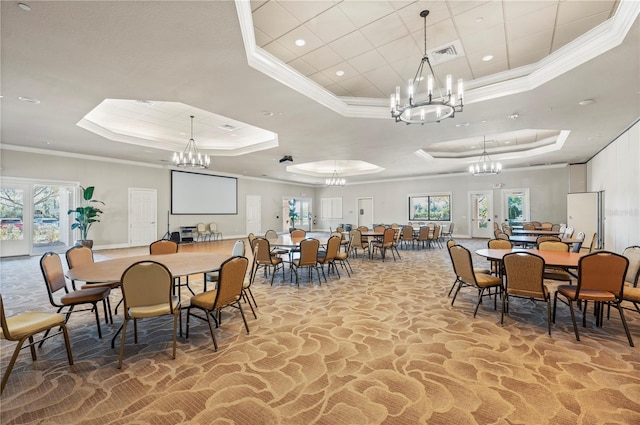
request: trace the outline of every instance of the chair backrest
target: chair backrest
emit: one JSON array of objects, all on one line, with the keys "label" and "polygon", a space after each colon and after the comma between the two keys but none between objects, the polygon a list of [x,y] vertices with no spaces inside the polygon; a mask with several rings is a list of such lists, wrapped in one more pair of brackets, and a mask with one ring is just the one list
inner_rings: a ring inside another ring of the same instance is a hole
[{"label": "chair backrest", "polygon": [[544,251],[549,251],[568,252],[570,247],[566,244],[562,242],[554,241],[546,241],[539,244],[538,245],[538,249]]},{"label": "chair backrest", "polygon": [[488,248],[491,249],[512,249],[512,244],[509,240],[499,239],[488,240]]},{"label": "chair backrest", "polygon": [[568,227],[565,229],[564,236],[566,238],[570,238],[572,237],[574,232],[574,228],[572,227]]},{"label": "chair backrest", "polygon": [[207,229],[206,225],[203,223],[198,223],[197,226],[197,231],[200,232],[205,232]]},{"label": "chair backrest", "polygon": [[494,229],[494,237],[497,238],[499,237],[497,236],[503,233],[500,229]]},{"label": "chair backrest", "polygon": [[591,240],[590,245],[588,249],[589,251],[587,252],[591,253],[594,251],[597,239],[597,233],[594,233]]},{"label": "chair backrest", "polygon": [[66,282],[61,260],[58,254],[51,252],[47,252],[40,258],[40,265],[43,276],[51,303],[55,305],[53,298],[53,294],[62,289],[67,291]]},{"label": "chair backrest", "polygon": [[335,231],[336,232],[331,232],[330,237],[338,237],[341,242],[343,238],[343,233]]},{"label": "chair backrest", "polygon": [[466,283],[472,285],[477,286],[477,283],[473,269],[473,265],[471,255],[468,249],[460,245],[454,245],[449,248],[449,251],[455,272],[459,278]]},{"label": "chair backrest", "polygon": [[447,249],[450,249],[452,246],[456,245],[456,241],[452,239],[448,241],[447,242]]},{"label": "chair backrest", "polygon": [[249,233],[247,237],[249,244],[250,247],[253,247],[254,245],[253,240],[254,242],[255,237],[254,233]]},{"label": "chair backrest", "polygon": [[237,240],[234,244],[231,255],[234,256],[244,256],[245,254],[245,244],[243,240]]},{"label": "chair backrest", "polygon": [[293,229],[290,234],[292,238],[302,238],[306,237],[306,231],[302,229]]},{"label": "chair backrest", "polygon": [[519,296],[528,297],[546,298],[546,292],[544,287],[543,278],[545,263],[543,258],[535,254],[524,252],[515,252],[507,254],[503,258],[503,263],[505,268],[507,293]]},{"label": "chair backrest", "polygon": [[374,232],[379,233],[383,233],[385,230],[386,229],[384,225],[376,225],[374,228]]},{"label": "chair backrest", "polygon": [[429,234],[431,229],[427,226],[422,226],[419,228],[419,232],[418,239],[422,240],[426,240],[429,238]]},{"label": "chair backrest", "polygon": [[620,298],[623,290],[624,282],[628,267],[629,261],[626,257],[609,251],[599,251],[594,253],[588,254],[580,258],[578,264],[578,279],[576,293],[576,299],[580,291],[587,290],[597,290],[610,292]]},{"label": "chair backrest", "polygon": [[4,309],[3,302],[1,294],[0,295],[0,327],[2,331],[2,333],[0,333],[0,338],[4,339],[13,340],[9,327],[6,321],[6,317]]},{"label": "chair backrest", "polygon": [[267,230],[264,237],[266,239],[277,239],[278,237],[278,235],[276,231],[271,229],[269,230]]},{"label": "chair backrest", "polygon": [[388,247],[392,246],[395,234],[395,233],[394,229],[390,228],[386,228],[383,233],[383,245],[387,247]]},{"label": "chair backrest", "polygon": [[535,230],[535,227],[533,223],[524,223],[523,225],[523,229],[526,230]]},{"label": "chair backrest", "polygon": [[542,223],[538,221],[532,221],[531,224],[533,224],[534,228],[538,228],[542,227]]},{"label": "chair backrest", "polygon": [[390,227],[393,229],[399,229],[399,227],[400,227],[398,223],[392,223]]},{"label": "chair backrest", "polygon": [[553,223],[549,222],[543,222],[540,227],[544,230],[551,230],[553,226]]},{"label": "chair backrest", "polygon": [[499,230],[500,230],[499,225],[498,223],[494,221],[493,223],[494,231]]},{"label": "chair backrest", "polygon": [[365,232],[369,231],[369,228],[366,226],[358,226],[357,229],[358,230],[361,232]]},{"label": "chair backrest", "polygon": [[248,258],[241,256],[235,256],[222,263],[219,274],[218,286],[214,303],[212,308],[217,309],[238,301],[241,296],[245,277],[248,266]]},{"label": "chair backrest", "polygon": [[169,240],[159,240],[150,244],[149,249],[151,255],[158,255],[169,254],[178,252],[178,245],[176,242]]},{"label": "chair backrest", "polygon": [[455,226],[454,222],[451,222],[449,225],[448,234],[452,234]]},{"label": "chair backrest", "polygon": [[505,234],[507,233],[500,232],[496,234],[496,239],[507,241],[510,241],[509,235]]},{"label": "chair backrest", "polygon": [[212,222],[207,226],[209,226],[209,230],[212,232],[217,232],[218,230],[218,228],[217,223],[213,222]]},{"label": "chair backrest", "polygon": [[91,249],[85,246],[75,246],[66,251],[65,256],[69,269],[80,266],[80,265],[93,263],[94,261],[93,253]]},{"label": "chair backrest", "polygon": [[328,239],[327,244],[325,259],[325,261],[329,262],[334,260],[338,253],[340,247],[341,241],[341,233],[340,236],[332,236]]},{"label": "chair backrest", "polygon": [[439,239],[441,230],[442,229],[441,226],[437,225],[436,225],[433,232],[432,239],[435,240]]},{"label": "chair backrest", "polygon": [[403,226],[402,229],[401,235],[403,240],[412,240],[413,238],[413,228],[410,226]]},{"label": "chair backrest", "polygon": [[354,229],[350,231],[350,244],[352,248],[354,247],[361,248],[363,247],[362,243],[362,239],[361,232],[359,229]]},{"label": "chair backrest", "polygon": [[300,251],[299,266],[309,266],[317,264],[317,258],[319,247],[319,240],[311,238],[310,239],[306,239],[300,242]]},{"label": "chair backrest", "polygon": [[254,252],[258,251],[255,260],[260,264],[271,264],[270,242],[266,238],[256,237],[253,241]]},{"label": "chair backrest", "polygon": [[539,246],[543,242],[548,242],[546,241],[555,242],[561,242],[561,238],[557,237],[558,236],[546,235],[542,235],[537,237],[536,242],[536,246]]},{"label": "chair backrest", "polygon": [[551,228],[552,231],[558,231],[559,233],[561,226],[560,224],[553,224]]},{"label": "chair backrest", "polygon": [[345,231],[343,226],[338,226],[335,231],[336,232],[341,233]]},{"label": "chair backrest", "polygon": [[122,292],[126,311],[130,308],[149,306],[167,303],[173,313],[173,304],[171,301],[173,278],[168,268],[163,264],[153,261],[141,261],[133,264],[124,271],[121,278]]},{"label": "chair backrest", "polygon": [[632,287],[637,287],[640,276],[640,246],[629,246],[624,250],[622,255],[626,257],[629,261],[629,266],[625,278],[625,282],[629,283]]}]

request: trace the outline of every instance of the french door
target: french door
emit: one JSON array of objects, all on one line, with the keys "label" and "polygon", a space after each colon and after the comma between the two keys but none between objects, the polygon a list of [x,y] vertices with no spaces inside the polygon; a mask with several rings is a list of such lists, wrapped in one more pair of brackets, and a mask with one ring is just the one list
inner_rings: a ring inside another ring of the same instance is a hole
[{"label": "french door", "polygon": [[470,192],[470,212],[471,222],[470,229],[471,237],[478,238],[493,238],[493,191],[479,191],[477,192]]}]

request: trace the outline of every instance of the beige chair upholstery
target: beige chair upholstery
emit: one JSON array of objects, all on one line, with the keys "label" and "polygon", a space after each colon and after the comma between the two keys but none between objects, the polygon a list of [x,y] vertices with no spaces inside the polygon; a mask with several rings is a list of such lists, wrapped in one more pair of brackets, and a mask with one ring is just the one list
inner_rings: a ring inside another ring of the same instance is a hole
[{"label": "beige chair upholstery", "polygon": [[[70,291],[67,287],[61,260],[58,254],[51,252],[47,252],[40,258],[40,266],[51,305],[57,308],[56,312],[65,314],[65,324],[72,313],[87,311],[94,311],[99,338],[102,338],[99,315],[98,303],[103,303],[105,318],[108,324],[108,312],[110,312],[109,298],[110,290],[108,287],[100,287],[75,290]],[[80,310],[75,309],[77,306],[88,305],[88,307]],[[39,343],[41,347],[44,340]]]},{"label": "beige chair upholstery", "polygon": [[560,224],[553,224],[551,228],[552,231],[558,231],[559,233],[561,226]]},{"label": "beige chair upholstery", "polygon": [[361,231],[358,229],[353,229],[350,233],[350,249],[354,252],[356,259],[358,254],[357,250],[360,249],[363,251],[363,257],[364,255],[364,251],[370,253],[369,248],[370,250],[368,241],[364,241],[361,235]]},{"label": "beige chair upholstery", "polygon": [[405,248],[406,250],[407,244],[411,244],[413,248],[415,244],[415,241],[413,233],[413,227],[411,226],[404,226],[402,227],[401,236],[401,241]]},{"label": "beige chair upholstery", "polygon": [[[567,282],[571,282],[571,275],[565,270],[561,268],[555,267],[546,267],[544,274],[544,278],[546,279]],[[548,251],[569,252],[569,246],[563,242],[555,241],[545,241],[538,244],[538,249],[542,251]]]},{"label": "beige chair upholstery", "polygon": [[441,226],[437,225],[433,228],[433,231],[429,233],[428,238],[428,243],[429,247],[436,244],[442,248],[440,240],[440,236]]},{"label": "beige chair upholstery", "polygon": [[178,251],[178,245],[176,242],[169,240],[157,240],[159,241],[152,242],[149,247],[149,251],[150,255],[159,255],[177,253]]},{"label": "beige chair upholstery", "polygon": [[260,237],[256,237],[253,242],[254,246],[254,252],[256,252],[256,258],[255,256],[256,266],[254,272],[254,278],[260,268],[264,268],[265,278],[273,267],[273,271],[271,277],[271,286],[278,269],[282,269],[282,275],[284,281],[284,266],[283,259],[280,257],[272,255],[269,240]]},{"label": "beige chair upholstery", "polygon": [[394,261],[396,261],[395,255],[393,250],[394,230],[390,228],[386,228],[383,233],[383,239],[380,241],[378,240],[373,243],[373,254],[375,254],[376,250],[380,252],[383,263],[386,256],[386,251],[389,250],[391,251]]},{"label": "beige chair upholstery", "polygon": [[253,253],[251,264],[251,268],[247,276],[246,273],[243,282],[242,293],[243,297],[250,307],[252,311],[254,318],[258,319],[253,306],[258,307],[252,292],[251,289],[255,275],[254,271],[256,267],[257,247],[255,247]]},{"label": "beige chair upholstery", "polygon": [[222,234],[219,229],[217,223],[213,222],[212,222],[208,224],[208,230],[210,234],[210,238],[212,238],[215,240],[221,240],[222,238]]},{"label": "beige chair upholstery", "polygon": [[535,230],[535,226],[534,224],[529,222],[530,223],[524,223],[523,226],[523,230]]},{"label": "beige chair upholstery", "polygon": [[548,335],[551,335],[551,312],[550,295],[543,282],[543,275],[545,263],[543,258],[534,254],[525,252],[514,252],[504,256],[503,261],[506,278],[506,282],[504,294],[502,300],[501,326],[504,322],[504,315],[511,307],[508,297],[515,297],[524,298],[532,300],[541,300],[545,302],[547,306]]},{"label": "beige chair upholstery", "polygon": [[534,228],[538,229],[542,227],[542,223],[538,221],[532,221],[531,224],[533,224]]},{"label": "beige chair upholstery", "polygon": [[[191,298],[190,306],[187,311],[187,327],[186,336],[188,339],[190,326],[190,317],[195,317],[208,322],[215,352],[218,348],[211,320],[213,318],[217,328],[221,323],[221,313],[222,309],[229,307],[237,308],[241,314],[247,334],[249,334],[249,329],[240,300],[242,296],[243,284],[248,266],[248,259],[245,257],[232,257],[224,262],[221,266],[220,271],[220,275],[217,289],[208,291],[197,295]],[[191,311],[193,308],[202,310],[205,318]]]},{"label": "beige chair upholstery", "polygon": [[[489,240],[487,245],[489,249],[512,249],[512,244],[509,240],[499,239],[492,239],[494,240]],[[491,266],[491,274],[501,277],[504,275],[504,268],[501,261],[497,260],[490,260]]]},{"label": "beige chair upholstery", "polygon": [[129,320],[133,320],[134,326],[134,342],[137,343],[137,321],[141,319],[169,315],[173,315],[173,360],[176,355],[176,337],[178,321],[180,314],[180,301],[178,297],[172,294],[173,278],[167,267],[160,263],[152,261],[142,261],[133,264],[124,271],[121,280],[124,303],[124,319],[122,327],[121,341],[118,368],[122,368],[122,363],[126,338],[127,324]]},{"label": "beige chair upholstery", "polygon": [[543,222],[540,227],[544,230],[552,230],[553,224],[554,223],[548,222]]},{"label": "beige chair upholstery", "polygon": [[341,232],[335,231],[337,232],[332,232],[330,235],[331,237],[336,236],[339,238],[340,242],[340,247],[345,247],[345,249],[346,249],[349,243],[349,239],[345,238],[343,233]]},{"label": "beige chair upholstery", "polygon": [[452,239],[453,235],[454,228],[455,226],[454,222],[451,222],[446,230],[442,230],[441,234],[443,238]]},{"label": "beige chair upholstery", "polygon": [[197,239],[203,241],[207,240],[211,237],[211,233],[206,224],[202,223],[198,223],[197,226]]},{"label": "beige chair upholstery", "polygon": [[416,240],[418,244],[422,243],[422,247],[424,248],[429,241],[429,235],[432,229],[428,226],[420,226],[419,228],[419,232],[417,237]]},{"label": "beige chair upholstery", "polygon": [[634,346],[621,305],[623,294],[625,278],[628,269],[629,261],[626,257],[612,252],[604,251],[599,251],[580,258],[578,265],[578,278],[577,285],[560,285],[557,289],[554,296],[554,310],[553,317],[555,323],[555,315],[558,299],[569,306],[576,339],[580,341],[573,305],[574,300],[584,302],[583,321],[583,327],[586,327],[587,303],[592,300],[595,304],[596,326],[602,326],[604,305],[612,306],[618,309],[630,346]]},{"label": "beige chair upholstery", "polygon": [[341,239],[342,234],[334,234],[328,239],[326,249],[325,251],[319,251],[317,260],[322,270],[322,273],[325,278],[326,283],[326,275],[324,272],[324,265],[327,264],[327,274],[330,274],[331,270],[335,270],[340,279],[339,271],[335,265],[335,261],[340,249]]},{"label": "beige chair upholstery", "polygon": [[634,305],[636,311],[640,313],[640,287],[637,286],[640,278],[640,246],[632,246],[625,248],[622,255],[629,259],[629,266],[625,278],[625,287],[623,293],[623,300],[630,302]]},{"label": "beige chair upholstery", "polygon": [[536,247],[539,249],[540,244],[544,242],[561,242],[561,238],[551,235],[541,235],[536,238]]},{"label": "beige chair upholstery", "polygon": [[[244,240],[237,240],[234,244],[232,249],[231,256],[245,256],[245,245]],[[213,282],[217,283],[219,276],[219,271],[214,271],[212,272],[205,273],[204,290],[206,293],[207,289],[207,282]]]},{"label": "beige chair upholstery", "polygon": [[305,239],[300,244],[300,257],[292,261],[291,266],[291,271],[295,272],[297,285],[299,288],[299,268],[307,268],[312,279],[312,273],[315,269],[320,284],[321,284],[320,271],[318,264],[319,241],[316,239]]},{"label": "beige chair upholstery", "polygon": [[292,238],[302,238],[306,237],[306,231],[302,229],[293,229],[290,233]]},{"label": "beige chair upholstery", "polygon": [[335,263],[339,263],[346,271],[349,277],[350,277],[350,271],[353,272],[349,261],[348,260],[349,256],[352,251],[352,245],[351,247],[352,238],[349,239],[349,244],[344,252],[338,252],[335,259]]},{"label": "beige chair upholstery", "polygon": [[[473,316],[475,317],[478,309],[483,297],[494,295],[494,309],[497,309],[497,301],[498,293],[502,293],[502,279],[498,277],[474,271],[471,255],[468,249],[460,245],[452,245],[449,250],[456,278],[457,286],[451,304],[452,307],[458,294],[462,287],[472,287],[478,291],[478,299]],[[495,288],[495,294],[491,293],[491,288]]]},{"label": "beige chair upholstery", "polygon": [[[69,364],[73,366],[73,358],[67,328],[65,324],[65,317],[61,314],[37,311],[21,313],[8,318],[5,315],[3,300],[0,294],[0,323],[1,327],[0,338],[5,340],[18,342],[3,375],[0,390],[0,394],[4,391],[6,384],[14,366],[20,351],[24,348],[29,347],[33,361],[37,360],[34,344],[42,342],[46,338],[50,338],[58,335],[63,334]],[[47,332],[56,327],[60,327],[60,331],[45,337],[41,340],[34,341],[34,335],[43,332]],[[24,344],[28,339],[28,344]]]}]

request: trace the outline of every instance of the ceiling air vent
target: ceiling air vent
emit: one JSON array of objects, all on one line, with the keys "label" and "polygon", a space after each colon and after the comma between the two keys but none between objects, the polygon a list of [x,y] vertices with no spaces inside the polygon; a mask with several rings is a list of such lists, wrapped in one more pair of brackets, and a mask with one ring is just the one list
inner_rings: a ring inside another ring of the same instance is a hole
[{"label": "ceiling air vent", "polygon": [[439,46],[436,48],[429,50],[427,53],[433,65],[439,64],[455,59],[465,56],[463,48],[459,40],[454,41],[454,42]]},{"label": "ceiling air vent", "polygon": [[228,131],[232,131],[236,130],[236,127],[232,126],[228,124],[224,124],[226,125],[219,126],[219,128]]}]

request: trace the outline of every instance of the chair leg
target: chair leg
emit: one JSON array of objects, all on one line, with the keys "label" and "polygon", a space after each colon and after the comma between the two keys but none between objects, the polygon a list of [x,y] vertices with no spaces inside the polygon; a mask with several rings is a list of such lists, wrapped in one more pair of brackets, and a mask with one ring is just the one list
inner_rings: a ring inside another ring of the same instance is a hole
[{"label": "chair leg", "polygon": [[480,288],[479,291],[478,301],[477,301],[473,316],[473,317],[477,317],[476,316],[480,303],[482,302],[482,298],[485,288]]},{"label": "chair leg", "polygon": [[246,332],[248,334],[250,333],[249,329],[243,309],[239,301],[237,303],[245,326]]},{"label": "chair leg", "polygon": [[214,331],[211,322],[211,318],[209,312],[206,312],[207,321],[208,323],[214,346],[214,351],[218,352],[217,351],[218,347],[217,345],[217,342],[215,338]]},{"label": "chair leg", "polygon": [[98,332],[98,335],[101,340],[102,337],[101,328],[100,323],[97,305],[96,304],[98,303],[94,303],[93,306],[94,311],[95,315]]},{"label": "chair leg", "polygon": [[177,332],[178,316],[180,313],[180,309],[175,309],[173,320],[173,359],[177,358],[176,357],[176,336]]},{"label": "chair leg", "polygon": [[[245,299],[248,304],[249,305],[255,319],[257,319],[257,316],[252,305],[246,290],[243,290],[242,294],[244,299]],[[247,289],[248,291],[248,288]]]},{"label": "chair leg", "polygon": [[457,278],[455,283],[454,281],[454,287],[457,282],[458,284],[458,285],[453,297],[451,304],[451,306],[453,306],[456,298],[461,288],[463,283],[458,279]]},{"label": "chair leg", "polygon": [[573,325],[576,338],[577,341],[580,341],[579,336],[578,328],[576,323],[575,314],[573,306],[573,301],[569,298],[568,297],[568,302]]},{"label": "chair leg", "polygon": [[[546,299],[547,308],[547,312],[548,328],[548,333],[550,337],[551,335],[551,311],[550,298],[548,295]],[[505,297],[507,296],[505,292]]]},{"label": "chair leg", "polygon": [[634,346],[630,332],[625,318],[623,313],[623,309],[619,302],[616,306],[620,314],[621,320],[623,324],[629,343],[631,347],[635,347]]},{"label": "chair leg", "polygon": [[508,295],[506,292],[502,298],[502,302],[501,319],[501,326],[503,326],[504,322],[504,315],[507,307],[508,301]]},{"label": "chair leg", "polygon": [[10,374],[13,368],[23,344],[27,337],[22,337],[18,342],[15,349],[10,361],[6,368],[5,372],[3,376],[0,389],[0,393],[3,392]]},{"label": "chair leg", "polygon": [[124,351],[125,342],[126,336],[127,318],[125,317],[123,322],[121,338],[121,343],[119,356],[118,369],[122,369],[122,363]]}]

